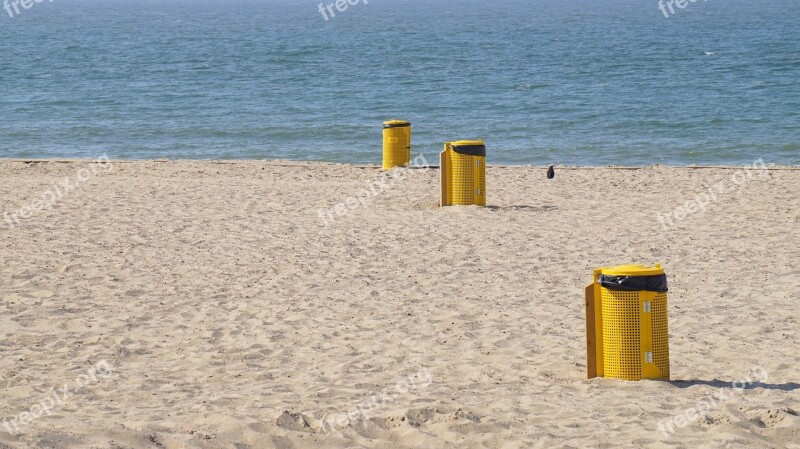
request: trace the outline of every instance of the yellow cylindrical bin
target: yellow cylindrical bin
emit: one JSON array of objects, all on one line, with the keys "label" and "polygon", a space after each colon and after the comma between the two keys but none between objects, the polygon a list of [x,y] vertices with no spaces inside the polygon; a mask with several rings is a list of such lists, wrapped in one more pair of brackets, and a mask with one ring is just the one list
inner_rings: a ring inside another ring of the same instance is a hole
[{"label": "yellow cylindrical bin", "polygon": [[441,197],[440,206],[461,205],[473,205],[486,206],[485,162],[486,156],[486,149],[482,140],[463,140],[444,143],[444,148],[440,155]]},{"label": "yellow cylindrical bin", "polygon": [[602,377],[630,380],[653,379],[666,380],[670,379],[667,306],[667,280],[664,270],[656,263],[656,267],[626,265],[610,268],[601,268],[593,271],[593,283],[586,288],[587,373],[589,378]]},{"label": "yellow cylindrical bin", "polygon": [[383,150],[382,169],[387,170],[397,167],[403,167],[408,166],[410,159],[411,135],[411,123],[406,121],[398,120],[391,120],[383,123]]}]

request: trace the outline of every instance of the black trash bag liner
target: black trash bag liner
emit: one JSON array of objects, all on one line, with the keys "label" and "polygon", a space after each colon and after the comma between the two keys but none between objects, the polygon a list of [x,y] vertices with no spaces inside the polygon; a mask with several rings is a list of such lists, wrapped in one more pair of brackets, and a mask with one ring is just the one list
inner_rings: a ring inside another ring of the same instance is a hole
[{"label": "black trash bag liner", "polygon": [[612,290],[625,291],[649,291],[659,293],[663,293],[668,291],[667,278],[666,274],[647,276],[618,276],[606,275],[600,274],[598,281],[602,287]]},{"label": "black trash bag liner", "polygon": [[461,145],[459,146],[451,146],[454,152],[467,155],[486,157],[486,149],[485,145]]}]

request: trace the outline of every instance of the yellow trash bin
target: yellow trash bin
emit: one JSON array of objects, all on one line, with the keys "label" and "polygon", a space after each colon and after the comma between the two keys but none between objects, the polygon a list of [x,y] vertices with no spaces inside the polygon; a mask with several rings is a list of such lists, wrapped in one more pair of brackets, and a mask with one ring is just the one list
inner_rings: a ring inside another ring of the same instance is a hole
[{"label": "yellow trash bin", "polygon": [[485,162],[486,154],[485,146],[482,140],[463,140],[444,143],[444,148],[440,155],[441,197],[440,206],[461,205],[473,205],[486,206]]},{"label": "yellow trash bin", "polygon": [[667,280],[664,270],[656,263],[656,267],[626,265],[610,268],[601,268],[593,271],[593,283],[586,288],[587,373],[589,378],[602,377],[630,380],[653,379],[670,380],[667,304]]},{"label": "yellow trash bin", "polygon": [[406,121],[398,120],[391,120],[383,123],[383,150],[382,169],[387,170],[397,167],[403,167],[408,165],[410,160],[411,134],[411,123]]}]

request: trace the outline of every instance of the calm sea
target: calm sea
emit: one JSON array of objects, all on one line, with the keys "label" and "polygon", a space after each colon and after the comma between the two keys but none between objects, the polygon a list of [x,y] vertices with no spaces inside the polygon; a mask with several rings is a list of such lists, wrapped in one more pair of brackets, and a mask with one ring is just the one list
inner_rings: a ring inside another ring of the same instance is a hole
[{"label": "calm sea", "polygon": [[699,0],[661,11],[657,0],[364,0],[351,0],[344,13],[313,0],[46,0],[0,14],[0,157],[90,157],[107,153],[111,158],[232,159],[288,159],[370,163],[380,162],[382,120],[398,118],[413,122],[413,151],[434,158],[444,140],[484,138],[492,164],[740,164],[758,159],[781,164],[800,164],[800,0]]}]

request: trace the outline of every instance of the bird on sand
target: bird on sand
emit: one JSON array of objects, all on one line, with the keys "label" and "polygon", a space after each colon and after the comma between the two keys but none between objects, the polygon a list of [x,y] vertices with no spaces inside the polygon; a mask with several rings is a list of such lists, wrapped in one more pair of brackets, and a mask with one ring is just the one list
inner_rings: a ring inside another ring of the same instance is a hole
[{"label": "bird on sand", "polygon": [[547,178],[549,179],[553,179],[555,176],[554,166],[550,165],[548,170],[547,173]]}]

